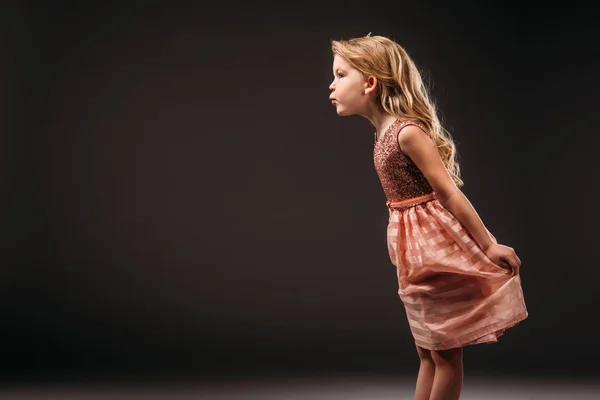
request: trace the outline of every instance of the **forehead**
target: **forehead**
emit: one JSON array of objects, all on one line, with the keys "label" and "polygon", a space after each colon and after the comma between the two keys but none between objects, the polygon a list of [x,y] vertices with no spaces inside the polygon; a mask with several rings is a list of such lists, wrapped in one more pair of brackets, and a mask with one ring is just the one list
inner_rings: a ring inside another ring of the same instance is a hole
[{"label": "forehead", "polygon": [[333,62],[333,69],[334,71],[338,69],[339,68],[347,70],[351,69],[351,68],[347,62],[341,57],[339,55],[335,55]]}]

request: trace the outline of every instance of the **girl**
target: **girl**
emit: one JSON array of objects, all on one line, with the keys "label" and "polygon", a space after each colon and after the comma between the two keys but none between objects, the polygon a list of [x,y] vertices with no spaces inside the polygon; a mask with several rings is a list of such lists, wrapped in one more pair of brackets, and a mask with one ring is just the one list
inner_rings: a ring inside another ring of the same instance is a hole
[{"label": "girl", "polygon": [[455,146],[450,134],[441,126],[436,109],[413,61],[399,44],[385,37],[369,36],[332,42],[334,79],[330,86],[330,99],[340,116],[360,115],[368,119],[376,129],[374,144],[374,165],[386,196],[389,215],[387,242],[390,259],[396,267],[399,289],[398,293],[403,303],[420,360],[415,393],[415,400],[459,399],[463,377],[462,346],[481,343],[495,343],[504,331],[528,317],[522,290],[519,272],[521,262],[512,247],[499,244],[483,224],[472,205],[458,187],[463,185],[455,157]]}]

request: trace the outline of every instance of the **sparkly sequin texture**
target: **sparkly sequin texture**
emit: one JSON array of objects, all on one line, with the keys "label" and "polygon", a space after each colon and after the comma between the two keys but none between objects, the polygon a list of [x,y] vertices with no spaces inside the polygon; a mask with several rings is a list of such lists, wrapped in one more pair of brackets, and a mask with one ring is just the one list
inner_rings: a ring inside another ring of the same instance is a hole
[{"label": "sparkly sequin texture", "polygon": [[402,152],[398,143],[398,134],[403,127],[410,125],[415,125],[425,130],[420,124],[410,121],[401,121],[397,118],[383,134],[380,139],[375,141],[374,148],[374,160],[375,168],[381,182],[383,190],[388,201],[400,201],[421,196],[427,194],[432,193],[433,189],[425,177],[408,155]]}]

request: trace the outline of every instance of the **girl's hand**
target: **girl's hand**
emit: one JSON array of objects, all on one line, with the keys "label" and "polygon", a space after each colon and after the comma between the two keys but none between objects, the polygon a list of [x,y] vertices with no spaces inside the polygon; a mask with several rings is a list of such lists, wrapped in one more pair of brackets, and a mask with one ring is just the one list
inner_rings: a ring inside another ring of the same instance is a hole
[{"label": "girl's hand", "polygon": [[515,274],[519,274],[520,264],[521,266],[521,261],[515,252],[513,248],[496,243],[492,243],[484,252],[490,259],[494,263],[506,269],[512,269]]}]

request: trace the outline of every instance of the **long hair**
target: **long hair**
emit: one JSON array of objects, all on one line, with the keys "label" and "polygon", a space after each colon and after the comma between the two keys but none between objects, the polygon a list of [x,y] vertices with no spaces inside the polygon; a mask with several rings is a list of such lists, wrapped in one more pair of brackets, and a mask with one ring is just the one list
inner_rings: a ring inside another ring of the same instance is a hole
[{"label": "long hair", "polygon": [[332,51],[334,56],[338,55],[353,67],[359,71],[366,80],[371,74],[377,78],[379,90],[378,94],[381,105],[385,111],[401,120],[413,120],[424,126],[428,134],[436,145],[443,163],[455,183],[459,187],[465,185],[460,176],[460,167],[457,161],[457,149],[451,135],[442,125],[438,117],[436,107],[413,60],[409,56],[404,48],[392,40],[382,36],[367,36],[346,40],[332,40]]}]

